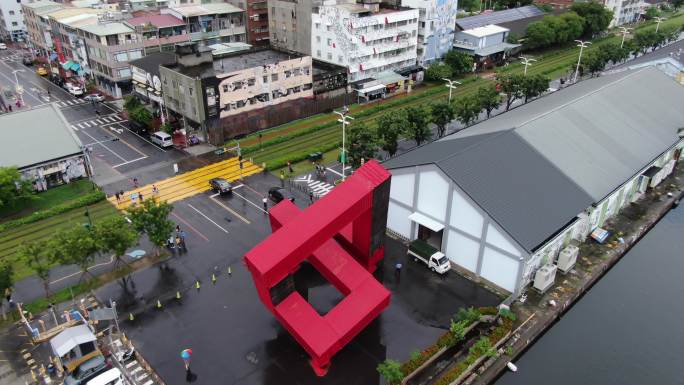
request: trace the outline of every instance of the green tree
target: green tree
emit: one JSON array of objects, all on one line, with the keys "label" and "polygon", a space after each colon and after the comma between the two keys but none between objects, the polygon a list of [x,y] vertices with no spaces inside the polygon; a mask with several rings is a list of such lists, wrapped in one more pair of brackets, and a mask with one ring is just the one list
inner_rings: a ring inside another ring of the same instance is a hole
[{"label": "green tree", "polygon": [[474,122],[478,118],[479,114],[482,110],[477,95],[470,95],[459,98],[455,103],[454,108],[455,114],[457,119],[466,126],[468,126]]},{"label": "green tree", "polygon": [[42,282],[44,291],[46,298],[50,297],[50,269],[54,261],[52,260],[47,252],[49,245],[47,241],[42,240],[30,243],[26,243],[20,246],[17,252],[18,259],[26,263],[31,270],[35,273]]},{"label": "green tree", "polygon": [[510,32],[507,37],[506,40],[507,43],[513,44],[517,44],[521,37],[516,33],[514,32]]},{"label": "green tree", "polygon": [[509,74],[499,73],[496,78],[501,91],[506,95],[506,110],[508,111],[513,102],[523,97],[524,95],[524,90],[525,76],[519,73],[513,74]]},{"label": "green tree", "polygon": [[648,19],[652,19],[659,16],[661,14],[660,13],[659,9],[655,6],[650,6],[652,7],[647,8],[645,15]]},{"label": "green tree", "polygon": [[603,6],[603,4],[593,1],[579,3],[581,2],[574,3],[571,7],[571,11],[575,12],[584,19],[584,25],[583,36],[592,37],[601,32],[605,31],[608,27],[613,17],[613,11],[609,10]]},{"label": "green tree", "polygon": [[377,128],[376,133],[381,146],[384,150],[388,152],[390,157],[394,156],[397,150],[399,137],[409,129],[409,122],[408,122],[405,111],[399,111],[397,112],[387,113],[379,117],[377,121]]},{"label": "green tree", "polygon": [[526,47],[533,49],[546,47],[554,44],[556,40],[556,36],[555,32],[548,23],[543,20],[539,20],[531,23],[528,26],[525,37],[526,37],[525,43]]},{"label": "green tree", "polygon": [[441,62],[437,62],[439,63],[434,63],[429,66],[426,71],[425,75],[427,80],[437,81],[441,81],[445,78],[451,78],[452,74],[452,70],[449,65]]},{"label": "green tree", "polygon": [[406,109],[406,116],[408,123],[408,127],[409,131],[407,133],[416,143],[418,145],[427,140],[431,137],[431,132],[428,126],[430,121],[429,113],[423,106],[411,106]]},{"label": "green tree", "polygon": [[361,166],[361,159],[368,160],[374,157],[376,153],[377,141],[372,131],[364,123],[355,123],[350,126],[347,137],[347,153],[349,157],[349,161],[353,168],[357,168]]},{"label": "green tree", "polygon": [[684,5],[684,0],[671,0],[671,3],[675,10],[677,10]]},{"label": "green tree", "polygon": [[581,16],[574,12],[566,12],[556,17],[563,21],[563,25],[565,37],[566,40],[558,43],[572,42],[577,39],[582,35],[584,29],[585,21]]},{"label": "green tree", "polygon": [[589,72],[593,76],[597,73],[602,71],[605,67],[606,63],[606,55],[598,50],[594,50],[588,52],[583,59],[581,65],[583,68],[584,72]]},{"label": "green tree", "polygon": [[148,109],[141,105],[128,111],[128,115],[129,119],[133,120],[140,124],[145,126],[149,126],[153,118],[151,113]]},{"label": "green tree", "polygon": [[452,76],[457,76],[471,72],[473,68],[473,57],[465,53],[454,50],[450,50],[444,57],[444,62],[450,66],[452,71]]},{"label": "green tree", "polygon": [[455,115],[454,107],[446,101],[445,101],[432,104],[431,109],[431,118],[432,122],[437,126],[437,132],[439,137],[443,137],[445,134],[447,125],[454,119]]},{"label": "green tree", "polygon": [[470,347],[469,352],[470,354],[475,355],[479,357],[481,356],[492,357],[496,354],[496,350],[492,347],[491,342],[488,337],[483,336]]},{"label": "green tree", "polygon": [[159,130],[168,134],[171,135],[173,134],[173,129],[171,125],[167,122],[168,123],[161,124],[159,128]]},{"label": "green tree", "polygon": [[616,64],[626,59],[629,55],[629,51],[623,47],[622,49],[618,43],[609,42],[601,46],[601,50],[600,51],[606,61],[610,61],[615,64]]},{"label": "green tree", "polygon": [[128,224],[122,216],[114,216],[105,219],[96,224],[93,231],[95,239],[101,252],[106,253],[113,253],[117,262],[125,262],[122,258],[127,249],[137,244],[139,237],[138,233]]},{"label": "green tree", "polygon": [[550,81],[547,77],[538,74],[536,75],[525,76],[522,86],[523,86],[524,103],[527,103],[530,98],[533,98],[541,95],[548,90]]},{"label": "green tree", "polygon": [[495,85],[490,84],[485,86],[480,87],[477,92],[477,96],[479,103],[480,107],[486,111],[487,118],[490,118],[491,112],[500,106],[502,102],[501,94],[496,89]]},{"label": "green tree", "polygon": [[78,225],[68,230],[57,233],[54,237],[52,247],[55,247],[60,253],[57,258],[60,263],[64,265],[77,265],[80,269],[82,274],[81,279],[87,274],[90,274],[88,270],[95,258],[95,254],[99,252],[99,248],[91,230],[83,226]]},{"label": "green tree", "polygon": [[646,30],[638,31],[634,34],[634,38],[632,40],[636,47],[638,51],[642,53],[646,53],[649,48],[658,47],[660,39],[657,33],[652,29]]},{"label": "green tree", "polygon": [[0,167],[0,206],[12,207],[21,200],[28,198],[32,198],[35,194],[30,182],[22,179],[21,175],[16,167]]},{"label": "green tree", "polygon": [[480,4],[480,2],[476,0],[461,0],[458,4],[459,8],[467,12],[472,12],[476,10],[479,10]]},{"label": "green tree", "polygon": [[683,28],[679,28],[669,25],[671,26],[664,26],[660,29],[658,33],[661,44],[673,41],[675,41],[678,37]]},{"label": "green tree", "polygon": [[13,270],[11,265],[7,263],[2,263],[0,266],[0,293],[3,297],[0,297],[0,312],[2,315],[3,320],[6,319],[6,314],[4,304],[4,297],[4,293],[12,288],[13,284]]},{"label": "green tree", "polygon": [[398,385],[402,381],[404,377],[401,368],[401,364],[397,361],[391,359],[387,359],[381,363],[377,366],[377,370],[380,375],[382,375],[386,382],[390,385]]},{"label": "green tree", "polygon": [[123,106],[124,110],[129,111],[138,107],[141,106],[141,103],[137,97],[130,95],[125,97],[124,98],[124,102]]},{"label": "green tree", "polygon": [[142,234],[146,234],[150,240],[156,247],[156,255],[159,256],[162,248],[170,237],[175,225],[175,224],[167,218],[173,209],[173,206],[164,201],[159,203],[153,198],[148,198],[138,205],[126,208],[133,226],[135,230]]}]

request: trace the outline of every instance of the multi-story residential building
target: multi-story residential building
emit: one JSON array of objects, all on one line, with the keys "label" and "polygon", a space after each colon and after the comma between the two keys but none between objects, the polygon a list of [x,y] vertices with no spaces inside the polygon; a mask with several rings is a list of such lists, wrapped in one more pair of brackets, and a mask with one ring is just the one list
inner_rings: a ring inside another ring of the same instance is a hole
[{"label": "multi-story residential building", "polygon": [[314,12],[314,8],[323,4],[322,0],[268,0],[269,42],[271,46],[280,49],[298,52],[309,55],[311,55],[311,17]]},{"label": "multi-story residential building", "polygon": [[15,1],[8,1],[0,1],[0,39],[17,42],[25,40],[26,30],[24,22],[21,4],[21,0]]},{"label": "multi-story residential building", "polygon": [[230,4],[224,3],[208,3],[210,4],[187,5],[162,9],[160,13],[171,15],[183,21],[187,28],[188,33],[192,42],[202,42],[206,45],[225,42],[246,42],[245,11]]},{"label": "multi-story residential building", "polygon": [[133,28],[143,44],[145,55],[156,52],[173,52],[175,44],[190,41],[190,36],[187,32],[187,26],[182,20],[170,14],[154,14],[130,18],[124,22]]},{"label": "multi-story residential building", "polygon": [[21,3],[24,21],[27,31],[27,38],[30,45],[38,55],[47,56],[53,48],[52,38],[50,34],[50,27],[49,20],[44,16],[52,12],[64,8],[64,6],[55,2],[49,1],[39,1],[30,3]]},{"label": "multi-story residential building", "polygon": [[375,4],[364,4],[349,3],[330,6],[320,6],[317,13],[312,15],[312,24],[311,45],[314,58],[347,67],[349,71],[349,81],[354,82],[370,78],[385,71],[395,71],[416,65],[417,61],[417,42],[419,10],[404,8],[385,8]]},{"label": "multi-story residential building", "polygon": [[182,120],[187,132],[197,132],[212,144],[222,144],[227,139],[236,135],[274,126],[295,119],[340,106],[346,103],[346,73],[345,68],[329,64],[316,64],[310,56],[260,47],[244,51],[217,55],[211,48],[193,43],[176,45],[176,63],[159,66],[165,108],[174,119]]},{"label": "multi-story residential building", "polygon": [[613,11],[613,19],[610,24],[610,27],[618,26],[623,24],[637,21],[642,13],[645,13],[645,9],[651,5],[641,0],[604,0],[603,3],[606,8]]},{"label": "multi-story residential building", "polygon": [[471,55],[474,59],[474,70],[489,67],[501,61],[512,54],[517,52],[522,44],[513,44],[507,42],[510,30],[500,26],[492,24],[488,25],[456,32],[453,45],[454,49]]},{"label": "multi-story residential building", "polygon": [[405,7],[419,9],[419,16],[417,48],[418,65],[426,65],[439,60],[451,49],[454,38],[458,0],[402,0],[401,5]]},{"label": "multi-story residential building", "polygon": [[254,46],[265,46],[269,44],[269,34],[268,11],[267,0],[226,0],[226,2],[246,11],[247,23],[247,42]]},{"label": "multi-story residential building", "polygon": [[71,8],[70,7],[47,13],[45,16],[49,22],[50,32],[53,42],[54,52],[56,54],[52,56],[51,64],[53,73],[58,73],[63,79],[72,78],[78,79],[78,82],[85,83],[85,78],[90,72],[85,42],[82,36],[79,36],[78,31],[79,27],[93,24],[97,24],[99,19],[104,12],[102,10],[90,8]]},{"label": "multi-story residential building", "polygon": [[143,42],[139,40],[133,28],[121,22],[110,22],[108,23],[98,23],[80,27],[78,32],[85,40],[91,72],[98,87],[106,93],[118,98],[130,91],[131,87],[131,71],[128,61],[141,58],[143,54]]}]

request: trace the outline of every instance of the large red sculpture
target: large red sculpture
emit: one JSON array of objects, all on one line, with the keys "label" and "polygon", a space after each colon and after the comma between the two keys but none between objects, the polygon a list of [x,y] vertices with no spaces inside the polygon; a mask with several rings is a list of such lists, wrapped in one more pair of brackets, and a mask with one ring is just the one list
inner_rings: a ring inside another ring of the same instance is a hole
[{"label": "large red sculpture", "polygon": [[[386,224],[391,175],[375,161],[369,161],[344,182],[303,212],[287,199],[271,209],[269,214],[273,233],[245,255],[245,261],[253,277],[260,299],[311,357],[311,365],[318,376],[326,375],[332,357],[348,343],[389,305],[390,293],[371,275],[384,255],[384,235]],[[294,288],[293,274],[304,260],[310,263],[346,297],[322,317]]]}]

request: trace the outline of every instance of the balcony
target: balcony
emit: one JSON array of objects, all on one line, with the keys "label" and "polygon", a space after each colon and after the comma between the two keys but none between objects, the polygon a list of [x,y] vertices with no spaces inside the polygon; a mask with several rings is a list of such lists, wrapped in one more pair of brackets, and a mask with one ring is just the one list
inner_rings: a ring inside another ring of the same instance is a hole
[{"label": "balcony", "polygon": [[165,37],[158,37],[154,36],[144,40],[144,46],[146,47],[162,45],[180,43],[190,41],[190,36],[187,34],[182,34],[180,35],[176,35]]}]

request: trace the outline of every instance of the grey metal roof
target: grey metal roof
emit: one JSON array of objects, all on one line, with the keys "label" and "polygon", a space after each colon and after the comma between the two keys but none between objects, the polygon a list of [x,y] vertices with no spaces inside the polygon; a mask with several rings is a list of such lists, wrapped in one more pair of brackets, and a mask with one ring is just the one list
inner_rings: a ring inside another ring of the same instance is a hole
[{"label": "grey metal roof", "polygon": [[441,169],[527,251],[533,251],[585,209],[604,198],[678,141],[677,128],[684,126],[684,88],[654,66],[584,81],[549,95],[385,162],[386,168],[393,169],[433,163]]},{"label": "grey metal roof", "polygon": [[456,20],[456,24],[460,29],[465,30],[479,27],[491,24],[499,24],[533,17],[545,14],[546,13],[533,5],[498,11],[462,18]]},{"label": "grey metal roof", "polygon": [[22,168],[47,161],[73,155],[82,152],[81,143],[68,126],[57,106],[51,104],[28,110],[0,115],[0,135],[4,138],[0,145],[0,166],[14,166]]},{"label": "grey metal roof", "polygon": [[129,61],[129,65],[137,67],[152,75],[156,75],[159,76],[159,65],[167,65],[175,63],[175,54],[166,52],[158,52],[156,53],[149,54],[141,58]]},{"label": "grey metal roof", "polygon": [[523,139],[513,129],[496,134],[492,134],[485,140],[438,162],[438,166],[457,183],[459,187],[484,209],[513,239],[530,252],[537,246],[545,241],[555,230],[563,228],[576,217],[581,210],[590,206],[593,201],[591,197]]},{"label": "grey metal roof", "polygon": [[590,194],[597,203],[604,198],[670,147],[678,140],[677,129],[684,126],[684,88],[654,67],[647,67],[632,73],[616,82],[589,95],[520,126],[517,131],[521,136]]},{"label": "grey metal roof", "polygon": [[95,341],[96,337],[88,327],[87,325],[83,324],[68,328],[58,334],[50,340],[50,344],[53,351],[58,357],[61,357],[77,346],[84,343]]}]

